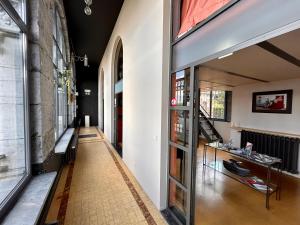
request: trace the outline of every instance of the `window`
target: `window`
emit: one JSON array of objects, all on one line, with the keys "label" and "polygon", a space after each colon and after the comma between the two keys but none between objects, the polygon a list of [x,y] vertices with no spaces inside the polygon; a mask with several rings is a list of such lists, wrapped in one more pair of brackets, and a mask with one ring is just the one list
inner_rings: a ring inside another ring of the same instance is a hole
[{"label": "window", "polygon": [[55,140],[57,140],[64,132],[67,127],[68,123],[68,86],[70,83],[70,77],[68,76],[68,72],[66,68],[66,57],[65,42],[63,34],[61,21],[57,10],[55,9],[53,12],[53,61],[54,69],[55,91],[54,89],[55,97],[56,110],[55,119],[56,124],[55,135]]},{"label": "window", "polygon": [[200,107],[202,111],[207,117],[212,119],[228,121],[230,120],[230,116],[228,115],[231,101],[229,101],[231,94],[230,92],[226,91],[219,91],[221,90],[215,91],[209,91],[205,90],[200,92]]},{"label": "window", "polygon": [[179,0],[172,0],[172,26],[173,30],[172,34],[174,42],[177,39],[187,35],[191,33],[208,22],[213,19],[220,14],[240,0]]},{"label": "window", "polygon": [[168,207],[174,215],[179,218],[184,225],[188,216],[187,209],[188,193],[187,188],[189,184],[188,173],[189,168],[188,165],[188,160],[192,144],[190,138],[191,137],[190,120],[192,113],[192,102],[189,100],[193,99],[191,85],[191,80],[193,80],[191,69],[187,67],[187,69],[171,74],[170,79],[171,86],[170,105],[170,133],[169,139],[170,143],[169,150],[169,186]]},{"label": "window", "polygon": [[21,0],[15,1],[7,1],[1,0],[0,3],[0,108],[0,198],[0,217],[3,216],[9,205],[13,202],[16,195],[29,179],[30,172],[29,159],[30,157],[28,143],[29,130],[28,127],[28,104],[27,89],[26,52],[26,21],[23,20],[25,11],[25,2]]},{"label": "window", "polygon": [[211,94],[212,101],[211,110],[211,118],[219,119],[221,120],[225,120],[225,107],[226,109],[225,100],[225,91],[212,91]]}]

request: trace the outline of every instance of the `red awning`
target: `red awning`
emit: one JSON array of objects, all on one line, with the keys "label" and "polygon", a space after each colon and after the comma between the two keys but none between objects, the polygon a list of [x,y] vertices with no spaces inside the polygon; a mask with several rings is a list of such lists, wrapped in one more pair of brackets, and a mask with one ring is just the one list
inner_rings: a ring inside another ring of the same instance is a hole
[{"label": "red awning", "polygon": [[180,36],[188,31],[197,24],[207,18],[219,9],[231,1],[229,0],[183,0],[182,2],[181,19],[181,25],[180,30],[178,36]]}]

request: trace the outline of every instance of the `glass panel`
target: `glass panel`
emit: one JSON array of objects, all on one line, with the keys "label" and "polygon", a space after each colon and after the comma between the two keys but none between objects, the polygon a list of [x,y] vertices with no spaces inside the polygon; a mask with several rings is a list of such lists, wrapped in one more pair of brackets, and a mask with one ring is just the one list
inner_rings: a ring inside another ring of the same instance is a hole
[{"label": "glass panel", "polygon": [[56,38],[59,49],[62,50],[62,37],[63,35],[61,22],[60,17],[57,11],[56,10],[56,15],[57,29]]},{"label": "glass panel", "polygon": [[58,80],[57,76],[57,72],[55,68],[53,71],[53,72],[54,86],[54,98],[56,109],[54,113],[55,129],[56,127],[55,132],[55,140],[57,140],[58,136],[58,106],[57,108],[58,104],[58,91],[57,91],[58,89],[57,78]]},{"label": "glass panel", "polygon": [[24,15],[23,10],[24,6],[23,8],[24,1],[22,0],[9,0],[9,1],[17,12],[22,19],[24,20]]},{"label": "glass panel", "polygon": [[225,119],[225,91],[213,91],[212,94],[212,112],[211,116],[216,119]]},{"label": "glass panel", "polygon": [[64,81],[62,76],[60,75],[59,74],[58,83],[58,118],[58,137],[61,136],[64,131],[64,125],[65,117],[64,119],[65,113],[65,109],[64,105],[65,103],[64,97],[65,99],[65,94]]},{"label": "glass panel", "polygon": [[57,33],[56,28],[56,15],[55,10],[52,10],[53,23],[52,24],[53,27],[52,28],[53,35],[56,40],[56,31]]},{"label": "glass panel", "polygon": [[64,121],[64,131],[67,127],[68,119],[67,115],[68,117],[67,113],[68,111],[67,96],[67,92],[66,81],[63,83],[65,83],[64,88],[64,103],[63,101],[64,107],[64,115],[63,113]]},{"label": "glass panel", "polygon": [[174,181],[170,180],[169,185],[169,207],[172,211],[177,217],[179,219],[185,224],[185,220],[187,208],[187,196],[186,192],[179,187],[178,187]]},{"label": "glass panel", "polygon": [[188,146],[189,144],[188,140],[189,138],[189,113],[188,111],[176,110],[171,110],[171,141],[172,141],[183,146]]},{"label": "glass panel", "polygon": [[64,37],[62,34],[62,49],[61,49],[63,57],[64,62],[66,62],[66,49],[65,44]]},{"label": "glass panel", "polygon": [[179,182],[185,186],[187,186],[187,162],[188,164],[187,159],[188,161],[187,153],[180,149],[173,146],[170,146],[170,175],[174,178],[178,180]]},{"label": "glass panel", "polygon": [[23,36],[18,28],[0,6],[0,66],[0,148],[0,204],[22,179],[26,173],[25,141],[24,104],[24,89],[23,85],[24,81],[23,58]]},{"label": "glass panel", "polygon": [[18,27],[6,12],[1,6],[0,8],[0,28],[3,32],[4,30],[6,31],[15,33],[19,33],[20,31],[20,29]]},{"label": "glass panel", "polygon": [[201,111],[203,111],[207,117],[210,117],[211,113],[210,111],[211,97],[211,91],[209,90],[201,90],[200,93],[200,105]]},{"label": "glass panel", "polygon": [[55,92],[57,93],[56,98],[56,130],[55,137],[56,139],[62,135],[68,124],[68,98],[67,94],[68,92],[66,84],[66,80],[63,75],[65,71],[66,67],[65,65],[66,53],[64,40],[61,21],[57,10],[53,10],[53,18],[54,22],[53,29],[54,33],[53,48],[53,63],[57,66],[57,70],[54,73],[54,78],[57,84],[57,88]]},{"label": "glass panel", "polygon": [[57,48],[57,52],[58,66],[58,70],[61,74],[63,72],[64,68],[64,64],[62,56],[58,50]]},{"label": "glass panel", "polygon": [[56,68],[58,66],[57,55],[57,47],[55,42],[53,39],[53,64],[55,64]]},{"label": "glass panel", "polygon": [[189,106],[190,102],[190,69],[188,69],[172,74],[171,79],[171,106]]}]

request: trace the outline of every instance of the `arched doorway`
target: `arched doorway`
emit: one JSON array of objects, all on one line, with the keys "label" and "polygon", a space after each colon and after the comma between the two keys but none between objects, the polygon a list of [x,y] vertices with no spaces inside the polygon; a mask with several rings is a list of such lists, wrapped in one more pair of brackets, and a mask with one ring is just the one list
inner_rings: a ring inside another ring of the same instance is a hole
[{"label": "arched doorway", "polygon": [[100,93],[99,100],[100,110],[99,108],[100,116],[99,120],[100,122],[100,128],[104,133],[104,109],[105,105],[104,98],[104,71],[102,68],[100,74],[100,80],[99,78],[100,84],[99,89]]},{"label": "arched doorway", "polygon": [[122,42],[123,41],[119,40],[116,51],[114,65],[114,145],[117,151],[122,158],[123,140],[123,49]]}]

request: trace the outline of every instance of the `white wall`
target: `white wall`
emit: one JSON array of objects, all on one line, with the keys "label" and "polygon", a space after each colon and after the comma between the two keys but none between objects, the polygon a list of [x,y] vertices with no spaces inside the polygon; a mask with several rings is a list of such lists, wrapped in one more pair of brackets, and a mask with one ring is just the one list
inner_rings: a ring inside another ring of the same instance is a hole
[{"label": "white wall", "polygon": [[112,112],[113,98],[112,94],[113,74],[113,61],[118,38],[121,38],[123,45],[123,160],[137,179],[144,190],[157,207],[161,209],[166,207],[166,202],[165,196],[166,190],[166,163],[160,163],[166,159],[164,153],[168,150],[164,148],[162,137],[167,122],[166,115],[168,110],[162,110],[166,97],[165,91],[161,87],[168,88],[167,79],[163,79],[163,75],[168,77],[168,61],[163,59],[168,48],[169,39],[163,35],[170,32],[163,32],[169,23],[168,18],[163,12],[169,4],[164,5],[166,1],[156,0],[141,0],[137,1],[131,0],[125,0],[122,9],[101,62],[99,72],[102,68],[104,72],[104,87],[105,108],[104,119],[105,127],[104,132],[108,139],[112,142],[113,116]]},{"label": "white wall", "polygon": [[215,127],[216,129],[222,137],[224,142],[229,142],[230,138],[231,127],[231,123],[230,122],[216,121],[215,122]]},{"label": "white wall", "polygon": [[[252,128],[262,130],[280,132],[285,133],[296,134],[300,135],[300,79],[294,79],[292,80],[285,80],[276,82],[264,83],[259,83],[248,85],[240,86],[233,89],[232,108],[232,124],[240,127],[247,128]],[[270,91],[281,90],[285,90],[287,89],[293,89],[293,93],[292,114],[282,114],[260,113],[252,113],[252,92]],[[240,133],[232,129],[231,132],[230,137],[233,141],[235,146],[240,146]],[[300,167],[300,157],[299,159],[299,169]]]},{"label": "white wall", "polygon": [[[287,80],[275,82],[265,83],[256,83],[256,84],[240,86],[233,89],[232,122],[239,125],[241,127],[254,128],[264,130],[280,132],[296,134],[300,134],[300,125],[299,127],[300,119],[300,79],[295,79],[291,80]],[[292,114],[281,114],[259,113],[252,113],[252,92],[269,91],[280,90],[284,90],[286,89],[293,89],[293,105]]]}]

